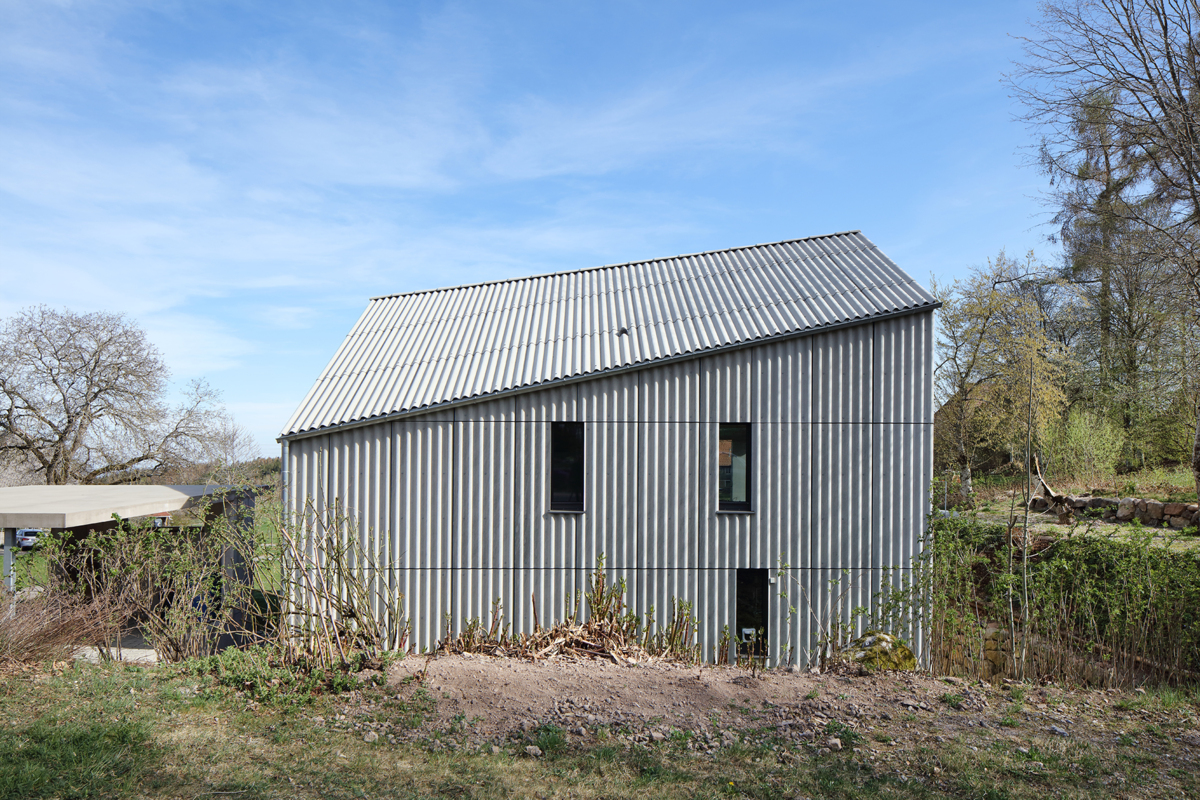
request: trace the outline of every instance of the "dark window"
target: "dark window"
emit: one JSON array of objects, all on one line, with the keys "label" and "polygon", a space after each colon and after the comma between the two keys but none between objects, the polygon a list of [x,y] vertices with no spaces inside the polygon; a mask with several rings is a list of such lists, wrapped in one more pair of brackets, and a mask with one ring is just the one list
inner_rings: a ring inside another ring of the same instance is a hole
[{"label": "dark window", "polygon": [[719,429],[718,480],[719,509],[723,511],[751,511],[751,474],[750,467],[751,425],[740,424],[720,424]]},{"label": "dark window", "polygon": [[584,424],[580,422],[552,422],[550,428],[550,511],[584,511]]},{"label": "dark window", "polygon": [[768,641],[769,580],[768,569],[738,569],[736,575],[736,631],[740,652],[744,655],[762,657],[766,656]]}]

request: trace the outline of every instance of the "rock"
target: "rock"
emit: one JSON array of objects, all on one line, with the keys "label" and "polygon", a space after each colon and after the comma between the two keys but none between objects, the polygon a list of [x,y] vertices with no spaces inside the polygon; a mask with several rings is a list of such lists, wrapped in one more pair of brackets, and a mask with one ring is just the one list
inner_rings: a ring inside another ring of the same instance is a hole
[{"label": "rock", "polygon": [[1182,529],[1188,527],[1190,523],[1190,520],[1182,516],[1170,516],[1167,521],[1173,529]]},{"label": "rock", "polygon": [[364,742],[369,743],[373,743],[377,741],[379,737],[375,731],[368,731],[363,738]]},{"label": "rock", "polygon": [[1152,519],[1157,520],[1163,520],[1165,504],[1159,501],[1153,500],[1148,500],[1146,503],[1148,516]]},{"label": "rock", "polygon": [[1037,512],[1045,511],[1049,505],[1047,500],[1043,497],[1034,497],[1030,502],[1030,510]]},{"label": "rock", "polygon": [[911,670],[916,669],[916,659],[911,649],[899,638],[893,635],[879,631],[868,631],[849,643],[846,650],[846,659],[869,669],[878,670],[884,669]]},{"label": "rock", "polygon": [[650,733],[650,739],[655,742],[663,742],[666,738],[665,734],[661,731],[655,730]]},{"label": "rock", "polygon": [[1065,737],[1069,735],[1068,731],[1056,725],[1051,725],[1049,729],[1050,733],[1057,736],[1061,736]]},{"label": "rock", "polygon": [[1096,509],[1116,507],[1119,502],[1116,498],[1094,497],[1088,500],[1087,508],[1092,509]]},{"label": "rock", "polygon": [[1194,730],[1185,732],[1181,735],[1180,739],[1182,743],[1191,747],[1200,747],[1200,732]]},{"label": "rock", "polygon": [[26,602],[37,598],[45,591],[44,587],[40,585],[35,585],[17,591],[14,597],[14,602]]},{"label": "rock", "polygon": [[496,745],[491,745],[490,749],[490,753],[494,756],[501,754],[501,748]]},{"label": "rock", "polygon": [[1167,503],[1164,507],[1164,516],[1166,517],[1181,516],[1187,505],[1183,503]]},{"label": "rock", "polygon": [[831,737],[826,740],[825,746],[831,751],[841,751],[843,747],[842,743],[838,737]]},{"label": "rock", "polygon": [[1126,522],[1133,518],[1135,511],[1135,504],[1133,498],[1122,498],[1119,502],[1116,514],[1116,519],[1120,522]]},{"label": "rock", "polygon": [[1068,499],[1068,503],[1072,509],[1083,509],[1087,507],[1088,499],[1080,497],[1072,497]]},{"label": "rock", "polygon": [[576,735],[581,736],[587,736],[587,729],[583,726],[579,726],[574,731]]},{"label": "rock", "polygon": [[535,745],[528,745],[525,749],[526,754],[532,757],[540,757],[543,755],[543,751],[539,747]]}]

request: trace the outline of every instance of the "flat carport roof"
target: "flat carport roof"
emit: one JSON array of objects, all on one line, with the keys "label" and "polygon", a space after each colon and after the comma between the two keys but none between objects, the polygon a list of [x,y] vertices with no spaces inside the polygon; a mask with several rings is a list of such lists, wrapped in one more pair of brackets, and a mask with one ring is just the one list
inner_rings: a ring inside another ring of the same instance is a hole
[{"label": "flat carport roof", "polygon": [[111,520],[114,514],[126,519],[181,510],[196,504],[201,498],[230,491],[232,487],[192,485],[163,486],[155,485],[86,485],[52,486],[43,485],[0,488],[0,528],[11,529],[27,528],[60,529],[97,524]]}]

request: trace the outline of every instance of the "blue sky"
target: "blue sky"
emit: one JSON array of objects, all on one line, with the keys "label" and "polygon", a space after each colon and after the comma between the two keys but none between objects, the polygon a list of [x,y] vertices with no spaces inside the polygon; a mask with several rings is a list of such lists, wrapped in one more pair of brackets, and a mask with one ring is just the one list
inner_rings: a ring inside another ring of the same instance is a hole
[{"label": "blue sky", "polygon": [[1038,194],[1046,184],[1021,151],[1032,142],[1001,82],[1035,13],[1035,3],[510,3],[20,2],[0,2],[0,317],[33,304],[125,312],[147,329],[180,382],[204,376],[269,455],[278,451],[273,440],[372,295],[860,229],[918,280],[951,278],[1005,249],[1055,259]]}]

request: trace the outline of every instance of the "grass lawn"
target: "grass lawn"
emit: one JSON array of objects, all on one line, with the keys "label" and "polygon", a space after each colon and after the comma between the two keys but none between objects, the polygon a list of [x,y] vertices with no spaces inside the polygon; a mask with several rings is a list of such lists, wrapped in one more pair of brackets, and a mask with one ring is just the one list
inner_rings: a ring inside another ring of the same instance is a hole
[{"label": "grass lawn", "polygon": [[[344,721],[348,697],[286,698],[259,705],[236,692],[178,667],[149,668],[81,663],[7,673],[1,683],[0,798],[169,797],[301,798],[449,797],[704,798],[709,797],[914,798],[1177,797],[1200,792],[1189,757],[1161,722],[1137,723],[1165,711],[1191,726],[1197,709],[1195,696],[1167,690],[1123,701],[1121,729],[1108,744],[1071,738],[1017,749],[1004,738],[959,736],[933,746],[869,740],[843,729],[844,751],[820,753],[816,747],[789,745],[763,731],[744,731],[712,756],[687,748],[689,733],[681,730],[661,742],[640,744],[600,730],[583,746],[550,726],[467,749],[435,731],[396,745],[368,736]],[[425,723],[432,696],[403,700],[384,688],[365,689],[392,719],[414,727]],[[536,743],[544,755],[529,757],[525,748]]]}]

